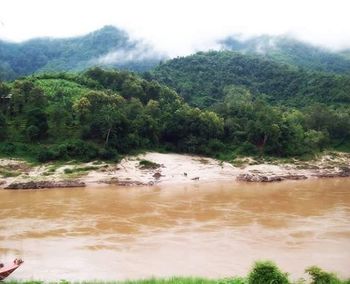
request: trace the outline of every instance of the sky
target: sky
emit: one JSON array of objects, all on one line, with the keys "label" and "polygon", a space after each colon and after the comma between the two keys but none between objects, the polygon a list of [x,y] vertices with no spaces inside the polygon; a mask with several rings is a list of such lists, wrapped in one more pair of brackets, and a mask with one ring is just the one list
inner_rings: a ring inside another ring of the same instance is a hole
[{"label": "sky", "polygon": [[112,25],[125,30],[135,39],[142,39],[154,46],[157,50],[165,52],[172,56],[188,54],[198,50],[215,49],[217,41],[229,35],[239,35],[246,37],[264,34],[275,35],[289,35],[301,40],[333,49],[339,49],[350,48],[350,0],[122,0],[0,0],[0,39],[15,41],[20,41],[35,37],[68,37],[85,34],[107,25]]}]

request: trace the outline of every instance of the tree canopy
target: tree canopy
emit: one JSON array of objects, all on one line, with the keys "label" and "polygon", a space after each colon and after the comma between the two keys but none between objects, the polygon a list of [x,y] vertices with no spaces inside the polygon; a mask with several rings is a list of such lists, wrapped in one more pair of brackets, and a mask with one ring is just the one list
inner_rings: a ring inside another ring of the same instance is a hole
[{"label": "tree canopy", "polygon": [[[251,71],[251,84],[244,85],[228,84],[234,76],[229,76],[223,81],[213,73],[213,78],[202,75],[208,71],[200,63],[196,67],[185,64],[187,70],[197,69],[196,74],[189,74],[190,78],[199,79],[207,77],[207,81],[185,81],[192,86],[190,105],[186,101],[189,97],[179,95],[175,90],[154,80],[148,75],[143,78],[127,71],[107,70],[96,68],[90,69],[83,73],[48,73],[19,79],[9,83],[0,82],[0,155],[20,156],[24,153],[41,161],[64,159],[114,159],[120,155],[143,149],[160,149],[177,152],[202,154],[230,160],[237,155],[265,155],[282,157],[299,156],[316,153],[326,148],[349,149],[350,133],[350,107],[344,101],[332,98],[333,93],[316,93],[304,100],[307,104],[299,106],[297,99],[289,93],[282,93],[281,97],[288,96],[289,102],[281,99],[276,90],[283,91],[277,83],[263,87],[264,75],[256,71]],[[344,86],[343,77],[326,77],[333,79],[329,82],[320,77],[320,82],[308,87],[315,90],[321,86],[329,84],[329,90],[336,88],[332,81],[338,79]],[[211,90],[218,90],[218,96],[207,95],[196,98],[198,92],[206,93],[208,86],[215,85],[216,79],[224,83]],[[259,87],[266,88],[276,86],[275,94],[257,92]],[[209,53],[210,63],[216,65],[212,56],[233,56],[235,61],[236,55]],[[199,102],[211,102],[208,107],[197,107],[192,105],[195,99]],[[183,69],[179,67],[179,76],[174,79],[168,73],[170,82],[176,83]],[[198,54],[193,57],[200,62],[208,54]],[[245,74],[240,80],[247,76],[248,70],[242,70],[237,73]],[[277,72],[275,68],[270,71],[267,63],[266,72]],[[287,72],[295,72],[287,68]]]},{"label": "tree canopy", "polygon": [[230,51],[212,52],[200,52],[190,56],[173,59],[157,66],[148,76],[165,84],[175,89],[189,104],[200,107],[208,107],[223,100],[225,96],[225,88],[230,85],[243,86],[249,90],[254,97],[265,97],[270,104],[302,107],[317,102],[329,104],[350,104],[350,75],[336,75],[328,73],[322,73],[307,71],[303,69],[298,69],[256,56],[242,54]]}]

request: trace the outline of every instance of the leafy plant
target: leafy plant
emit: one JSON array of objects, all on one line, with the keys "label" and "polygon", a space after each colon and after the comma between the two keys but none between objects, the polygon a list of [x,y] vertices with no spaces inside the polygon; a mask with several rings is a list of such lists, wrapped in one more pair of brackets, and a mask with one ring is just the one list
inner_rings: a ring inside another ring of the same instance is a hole
[{"label": "leafy plant", "polygon": [[311,284],[339,284],[346,283],[337,278],[337,276],[333,273],[331,273],[327,272],[316,266],[312,266],[308,268],[304,271],[307,273],[311,276],[312,281]]},{"label": "leafy plant", "polygon": [[267,261],[259,261],[254,264],[254,265],[251,271],[248,276],[248,283],[251,284],[288,284],[290,283],[288,279],[287,274],[282,272],[273,262]]},{"label": "leafy plant", "polygon": [[161,165],[148,160],[141,160],[139,163],[139,167],[142,169],[156,169],[160,167]]}]

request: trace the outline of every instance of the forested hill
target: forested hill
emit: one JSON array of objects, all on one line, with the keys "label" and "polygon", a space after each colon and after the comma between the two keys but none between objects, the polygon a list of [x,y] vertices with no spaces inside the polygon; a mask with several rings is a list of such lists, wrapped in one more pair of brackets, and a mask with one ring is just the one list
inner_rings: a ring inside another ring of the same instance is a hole
[{"label": "forested hill", "polygon": [[0,80],[10,80],[21,76],[43,71],[65,71],[82,70],[95,65],[104,66],[110,66],[137,71],[145,71],[159,63],[163,56],[154,52],[152,48],[140,42],[131,40],[128,36],[127,33],[112,26],[106,26],[101,29],[83,36],[62,39],[42,38],[34,39],[20,43],[5,42],[0,40]]},{"label": "forested hill", "polygon": [[268,60],[258,56],[246,55],[230,51],[212,51],[208,52],[200,52],[190,56],[173,59],[159,65],[150,73],[144,75],[150,77],[172,87],[188,102],[192,105],[200,107],[207,107],[223,101],[232,86],[242,86],[248,90],[256,97],[265,97],[270,103],[301,107],[317,102],[335,105],[350,104],[350,75],[337,75],[329,73],[313,72]]},{"label": "forested hill", "polygon": [[[323,105],[311,103],[299,110],[291,107],[272,105],[262,96],[254,96],[249,89],[239,86],[229,85],[225,87],[225,97],[208,110],[191,107],[172,89],[155,81],[144,79],[132,73],[94,68],[83,73],[73,74],[42,74],[19,79],[12,82],[0,82],[0,156],[27,157],[41,161],[68,160],[117,159],[118,155],[146,149],[202,154],[229,160],[240,154],[247,155],[297,156],[316,153],[326,148],[350,150],[350,111],[349,104],[335,104]],[[223,75],[230,79],[230,75],[211,73],[205,77],[201,77],[206,72],[202,64],[193,65],[201,81],[186,81],[194,85],[193,90],[200,89],[202,84],[212,83],[211,79]],[[178,71],[180,75],[184,68],[180,65]],[[198,78],[191,75],[189,80]],[[236,67],[244,74],[242,68]],[[193,96],[199,95],[193,91]],[[255,74],[252,68],[250,73]]]},{"label": "forested hill", "polygon": [[142,149],[154,149],[161,147],[172,151],[185,152],[200,152],[209,154],[211,148],[220,143],[217,139],[223,135],[223,120],[216,114],[212,112],[191,108],[172,90],[154,81],[149,82],[131,73],[124,71],[108,71],[96,68],[80,74],[43,74],[20,79],[10,83],[0,82],[0,156],[21,156],[38,159],[40,161],[82,159],[86,160],[95,159],[116,159],[119,155]]},{"label": "forested hill", "polygon": [[341,55],[349,60],[350,60],[350,49],[346,49],[348,50],[343,50],[341,53]]},{"label": "forested hill", "polygon": [[288,64],[316,71],[329,72],[341,74],[350,74],[350,58],[347,53],[350,51],[335,52],[287,37],[279,36],[263,36],[255,37],[243,40],[233,36],[220,41],[222,48],[233,51],[237,51],[246,54],[251,54],[258,55],[264,58],[273,60],[280,63]]},{"label": "forested hill", "polygon": [[[50,71],[80,71],[94,66],[115,67],[135,71],[146,71],[157,65],[161,61],[166,59],[165,55],[155,51],[153,47],[139,41],[131,40],[126,32],[112,26],[107,26],[83,36],[67,38],[38,38],[19,43],[8,42],[0,40],[0,80],[11,80],[21,76],[29,75],[37,72]],[[234,37],[229,37],[219,42],[223,49],[240,52],[241,54],[254,55],[261,58],[309,70],[341,74],[350,74],[350,64],[349,49],[336,53],[289,38],[282,37],[261,36],[244,40]]]}]

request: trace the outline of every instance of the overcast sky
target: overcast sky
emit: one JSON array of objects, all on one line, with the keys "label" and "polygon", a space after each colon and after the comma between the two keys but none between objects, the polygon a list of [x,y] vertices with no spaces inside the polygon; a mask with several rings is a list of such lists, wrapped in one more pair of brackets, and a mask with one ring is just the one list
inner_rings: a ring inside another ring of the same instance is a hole
[{"label": "overcast sky", "polygon": [[0,0],[0,39],[18,41],[40,36],[64,37],[84,34],[97,29],[105,25],[113,25],[128,31],[132,37],[145,39],[160,50],[168,52],[172,56],[215,47],[215,41],[230,34],[242,34],[247,36],[263,34],[277,35],[282,34],[289,34],[302,40],[332,48],[350,48],[350,0],[221,0],[84,0]]}]

